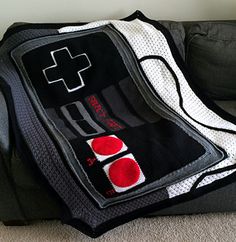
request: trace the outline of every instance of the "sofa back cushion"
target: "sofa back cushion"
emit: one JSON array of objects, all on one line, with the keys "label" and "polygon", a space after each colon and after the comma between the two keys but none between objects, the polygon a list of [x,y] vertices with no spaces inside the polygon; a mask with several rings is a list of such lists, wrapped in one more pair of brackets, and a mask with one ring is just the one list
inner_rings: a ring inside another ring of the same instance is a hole
[{"label": "sofa back cushion", "polygon": [[185,59],[185,30],[183,25],[181,22],[169,21],[159,20],[161,21],[157,21],[164,26],[169,30],[172,37],[179,51],[179,52],[183,59]]},{"label": "sofa back cushion", "polygon": [[186,40],[186,61],[192,75],[193,81],[210,97],[217,100],[236,100],[236,23],[212,22],[203,22],[194,24],[189,29]]}]

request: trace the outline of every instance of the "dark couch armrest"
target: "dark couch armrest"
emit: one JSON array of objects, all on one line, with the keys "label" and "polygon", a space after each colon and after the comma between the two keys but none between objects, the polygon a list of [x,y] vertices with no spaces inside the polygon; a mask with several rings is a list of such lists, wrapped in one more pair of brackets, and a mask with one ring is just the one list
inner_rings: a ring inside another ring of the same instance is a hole
[{"label": "dark couch armrest", "polygon": [[10,137],[9,120],[7,106],[2,90],[0,88],[0,111],[1,109],[0,116],[0,151],[3,157],[7,158],[8,155],[9,157],[10,151]]},{"label": "dark couch armrest", "polygon": [[6,221],[4,222],[11,221],[13,217],[15,219],[13,220],[23,221],[27,220],[26,219],[19,203],[13,182],[5,165],[5,163],[1,154],[0,155],[0,178],[1,176],[0,183],[0,198],[1,196],[0,203],[0,221]]},{"label": "dark couch armrest", "polygon": [[14,183],[9,171],[10,171],[11,147],[10,143],[9,124],[8,112],[7,107],[4,96],[0,89],[0,111],[1,109],[0,116],[0,198],[1,196],[0,203],[0,221],[9,221],[13,219],[21,221],[26,219],[21,208],[15,189]]}]

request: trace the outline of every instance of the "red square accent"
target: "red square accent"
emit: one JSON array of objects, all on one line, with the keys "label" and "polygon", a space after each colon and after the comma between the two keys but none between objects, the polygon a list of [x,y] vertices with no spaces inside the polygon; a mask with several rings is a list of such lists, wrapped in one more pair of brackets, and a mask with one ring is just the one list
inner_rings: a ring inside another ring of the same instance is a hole
[{"label": "red square accent", "polygon": [[123,192],[132,188],[144,182],[145,181],[145,177],[140,168],[140,167],[132,154],[128,154],[104,166],[103,169],[105,172],[112,185],[116,192]]}]

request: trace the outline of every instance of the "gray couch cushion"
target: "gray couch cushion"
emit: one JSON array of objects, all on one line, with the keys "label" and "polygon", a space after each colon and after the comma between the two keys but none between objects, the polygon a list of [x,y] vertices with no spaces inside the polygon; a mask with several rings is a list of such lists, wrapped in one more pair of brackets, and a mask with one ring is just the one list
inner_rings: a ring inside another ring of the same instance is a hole
[{"label": "gray couch cushion", "polygon": [[228,101],[216,100],[215,103],[224,110],[232,115],[236,117],[236,101],[234,100],[235,101],[230,100]]},{"label": "gray couch cushion", "polygon": [[1,90],[0,88],[0,90],[0,127],[0,151],[4,157],[8,154],[10,147],[10,139],[9,130],[8,113],[7,106],[5,100],[5,99]]},{"label": "gray couch cushion", "polygon": [[187,37],[186,61],[192,73],[194,82],[211,97],[215,99],[231,100],[236,98],[236,23],[208,22],[204,22],[202,23],[194,24],[189,30]]},{"label": "gray couch cushion", "polygon": [[185,38],[185,30],[183,24],[181,22],[167,21],[161,20],[163,21],[157,21],[167,28],[170,32],[179,51],[183,59],[185,59],[185,46],[184,42]]}]

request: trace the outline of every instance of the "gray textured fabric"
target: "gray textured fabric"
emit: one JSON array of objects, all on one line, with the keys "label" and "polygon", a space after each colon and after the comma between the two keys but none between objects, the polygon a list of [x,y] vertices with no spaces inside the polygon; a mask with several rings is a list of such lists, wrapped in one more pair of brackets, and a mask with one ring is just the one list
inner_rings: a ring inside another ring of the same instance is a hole
[{"label": "gray textured fabric", "polygon": [[236,99],[236,24],[236,23],[218,23],[206,22],[204,23],[198,23],[193,25],[189,30],[187,40],[186,61],[193,75],[193,79],[200,88],[209,96],[215,99]]}]

